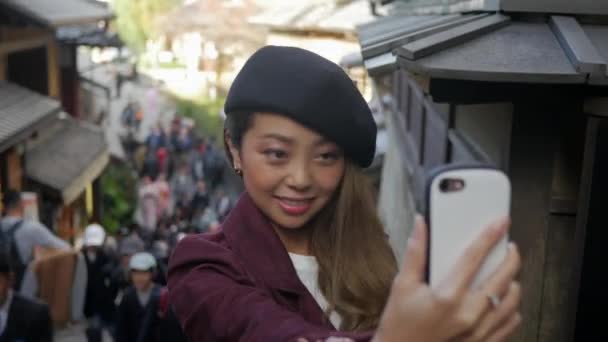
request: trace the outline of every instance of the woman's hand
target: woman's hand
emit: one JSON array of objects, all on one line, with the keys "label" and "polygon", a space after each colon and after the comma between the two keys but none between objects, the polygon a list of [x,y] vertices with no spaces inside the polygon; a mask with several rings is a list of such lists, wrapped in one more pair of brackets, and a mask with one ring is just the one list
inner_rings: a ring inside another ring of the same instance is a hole
[{"label": "woman's hand", "polygon": [[[391,342],[414,341],[434,342],[453,341],[502,341],[513,333],[521,321],[518,311],[520,299],[520,286],[514,279],[520,267],[520,258],[516,247],[511,243],[507,256],[495,274],[478,289],[471,289],[471,284],[482,264],[494,245],[504,236],[510,224],[505,220],[492,225],[470,246],[460,258],[448,277],[436,288],[431,289],[424,279],[427,260],[427,230],[422,218],[417,218],[415,228],[405,253],[402,268],[396,277],[382,318],[374,339],[375,342]],[[500,299],[499,303],[493,303],[490,299],[491,294]]]}]

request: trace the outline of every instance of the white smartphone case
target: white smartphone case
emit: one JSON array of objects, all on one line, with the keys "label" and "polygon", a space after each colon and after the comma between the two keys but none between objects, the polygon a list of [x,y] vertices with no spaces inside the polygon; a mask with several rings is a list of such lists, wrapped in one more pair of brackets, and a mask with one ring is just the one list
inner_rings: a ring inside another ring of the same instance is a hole
[{"label": "white smartphone case", "polygon": [[[430,230],[429,241],[429,279],[432,288],[444,281],[466,249],[481,233],[491,223],[498,219],[509,216],[511,189],[510,182],[506,175],[500,171],[490,168],[474,167],[448,170],[439,172],[430,182],[427,195],[427,218]],[[509,239],[505,236],[496,246],[486,260],[474,281],[472,288],[476,288],[494,272],[506,256]],[[450,192],[441,192],[440,183],[445,178],[463,179],[464,183],[463,190]]]}]

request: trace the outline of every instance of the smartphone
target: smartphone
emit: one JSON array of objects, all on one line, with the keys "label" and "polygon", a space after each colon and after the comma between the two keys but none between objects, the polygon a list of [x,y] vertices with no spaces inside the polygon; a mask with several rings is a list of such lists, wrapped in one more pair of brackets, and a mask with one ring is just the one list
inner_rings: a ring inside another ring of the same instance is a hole
[{"label": "smartphone", "polygon": [[[466,249],[492,222],[510,215],[511,188],[509,179],[503,172],[493,167],[480,165],[476,166],[448,165],[434,170],[428,178],[426,189],[426,218],[429,229],[428,267],[427,273],[430,286],[434,287],[444,281]],[[506,235],[493,249],[486,259],[475,278],[472,287],[476,288],[495,272],[506,256],[508,245],[508,239]]]}]

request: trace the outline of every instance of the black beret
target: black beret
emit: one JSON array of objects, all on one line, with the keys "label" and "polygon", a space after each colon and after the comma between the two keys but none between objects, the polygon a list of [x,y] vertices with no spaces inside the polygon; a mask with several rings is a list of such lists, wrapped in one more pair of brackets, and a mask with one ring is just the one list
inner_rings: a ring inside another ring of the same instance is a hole
[{"label": "black beret", "polygon": [[284,115],[297,122],[317,132],[342,148],[346,156],[362,167],[368,167],[374,159],[377,128],[368,105],[348,75],[336,64],[312,52],[294,47],[265,46],[251,56],[235,79],[229,91],[225,104],[225,111],[228,115],[241,112],[270,112]]}]

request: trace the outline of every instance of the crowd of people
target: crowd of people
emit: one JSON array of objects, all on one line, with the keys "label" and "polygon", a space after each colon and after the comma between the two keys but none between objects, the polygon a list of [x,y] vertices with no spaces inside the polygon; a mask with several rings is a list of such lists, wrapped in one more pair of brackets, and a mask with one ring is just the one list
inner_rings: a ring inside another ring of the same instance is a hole
[{"label": "crowd of people", "polygon": [[[70,299],[72,310],[80,311],[86,322],[87,341],[94,342],[104,340],[103,336],[110,336],[117,342],[187,341],[170,305],[166,283],[169,256],[179,240],[189,234],[216,231],[233,206],[234,200],[228,193],[223,179],[225,160],[223,152],[213,139],[198,135],[190,120],[177,117],[166,128],[159,124],[151,129],[145,140],[139,142],[134,138],[141,129],[142,109],[132,100],[125,109],[122,118],[129,134],[124,142],[129,164],[137,176],[136,209],[132,219],[126,221],[114,236],[108,235],[106,229],[97,223],[88,224],[82,236],[82,248],[77,251],[42,224],[24,218],[24,207],[20,191],[8,190],[3,197],[3,216],[0,221],[0,342],[8,335],[12,340],[37,341],[52,341],[55,322],[53,303],[45,303],[37,294],[35,274],[30,268],[36,259],[38,248],[71,253],[81,260],[86,272],[79,274],[74,265],[74,287],[83,287],[80,306],[73,291]],[[34,317],[31,322],[18,317]]]},{"label": "crowd of people", "polygon": [[[169,255],[179,240],[190,233],[215,232],[232,207],[233,200],[226,191],[223,179],[225,157],[213,139],[206,139],[196,134],[191,123],[183,118],[175,118],[169,127],[155,126],[141,144],[133,141],[125,141],[128,160],[138,175],[137,196],[137,207],[132,221],[120,229],[115,237],[107,237],[104,228],[97,224],[89,225],[84,232],[82,252],[86,260],[88,277],[84,310],[88,323],[87,336],[89,341],[101,341],[104,329],[116,342],[129,341],[186,341],[171,308],[166,287],[166,281]],[[131,130],[136,131],[140,129],[136,114],[139,109],[135,103],[130,103],[123,114],[123,123]]]},{"label": "crowd of people", "polygon": [[[104,329],[116,342],[131,341],[186,341],[171,308],[166,283],[169,256],[179,240],[191,233],[215,232],[232,207],[234,200],[227,194],[223,178],[225,158],[213,139],[199,136],[190,121],[177,117],[166,128],[159,124],[153,127],[143,142],[125,140],[128,161],[137,175],[137,204],[133,220],[120,229],[115,237],[107,237],[104,228],[97,224],[88,225],[84,234],[82,252],[86,260],[88,275],[84,312],[88,322],[87,337],[90,342],[101,341]],[[140,128],[140,109],[136,102],[130,102],[123,114],[123,122],[131,133],[137,133]]]},{"label": "crowd of people", "polygon": [[[233,200],[226,191],[223,178],[225,163],[224,153],[216,144],[215,139],[200,136],[194,129],[191,121],[177,116],[167,128],[159,124],[152,128],[143,143],[125,141],[127,156],[138,175],[137,206],[135,221],[139,226],[140,234],[149,248],[160,241],[169,242],[168,250],[176,242],[168,236],[177,233],[198,233],[216,230],[223,219],[232,207]],[[125,124],[129,125],[134,121],[127,118],[137,112],[127,106]]]}]

